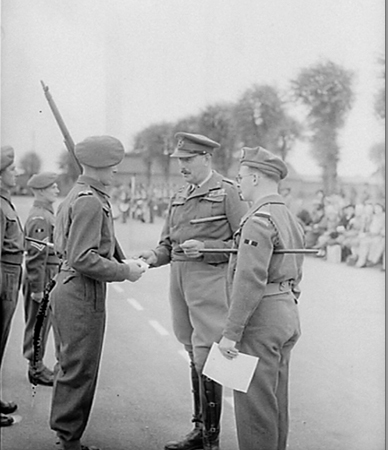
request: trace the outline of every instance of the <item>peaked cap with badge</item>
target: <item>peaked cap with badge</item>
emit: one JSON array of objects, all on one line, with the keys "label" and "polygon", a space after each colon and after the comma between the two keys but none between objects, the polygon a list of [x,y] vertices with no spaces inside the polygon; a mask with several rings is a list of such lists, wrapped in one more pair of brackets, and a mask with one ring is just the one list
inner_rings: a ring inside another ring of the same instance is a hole
[{"label": "peaked cap with badge", "polygon": [[121,142],[116,138],[109,136],[93,136],[87,138],[81,142],[76,144],[75,149],[75,154],[79,162],[90,167],[97,168],[111,167],[120,163],[124,157],[124,148]]},{"label": "peaked cap with badge", "polygon": [[13,164],[15,155],[14,153],[14,149],[10,146],[2,146],[1,148],[0,161],[0,171],[4,170],[5,169],[12,164]]},{"label": "peaked cap with badge", "polygon": [[177,145],[171,157],[180,158],[188,158],[200,155],[208,154],[212,154],[213,150],[219,148],[220,144],[202,135],[183,132],[179,132],[174,135],[178,140]]},{"label": "peaked cap with badge", "polygon": [[58,176],[56,173],[52,172],[41,172],[43,173],[35,174],[31,177],[27,183],[27,186],[34,189],[43,189],[47,188],[52,185],[57,181]]},{"label": "peaked cap with badge", "polygon": [[245,165],[259,170],[263,173],[269,176],[276,176],[280,179],[287,177],[288,170],[286,165],[283,160],[271,152],[267,150],[262,147],[258,146],[259,147],[251,148],[245,147],[241,149],[240,165]]}]

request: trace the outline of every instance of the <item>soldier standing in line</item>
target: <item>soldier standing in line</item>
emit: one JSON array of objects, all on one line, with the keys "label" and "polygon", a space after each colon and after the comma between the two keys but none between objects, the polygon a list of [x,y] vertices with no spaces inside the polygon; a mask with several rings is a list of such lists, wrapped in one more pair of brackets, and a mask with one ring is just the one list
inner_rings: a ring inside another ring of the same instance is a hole
[{"label": "soldier standing in line", "polygon": [[219,144],[201,135],[180,132],[175,135],[179,139],[175,151],[171,156],[178,159],[183,176],[188,183],[171,198],[168,214],[157,249],[144,251],[141,255],[151,267],[158,267],[171,262],[170,289],[170,298],[173,327],[177,339],[185,346],[191,360],[191,375],[194,406],[193,420],[195,427],[183,440],[170,442],[165,445],[165,450],[192,450],[196,449],[217,450],[219,446],[220,423],[222,400],[222,386],[201,374],[202,370],[213,342],[219,341],[226,319],[228,310],[225,281],[228,258],[226,254],[203,254],[199,251],[205,248],[230,248],[233,234],[237,230],[241,218],[246,210],[246,205],[242,202],[235,184],[213,170],[211,166],[212,154]]},{"label": "soldier standing in line", "polygon": [[[46,245],[34,242],[29,240],[26,244],[25,271],[23,285],[25,321],[25,329],[23,347],[23,356],[29,361],[28,375],[29,381],[35,385],[53,386],[53,372],[43,364],[43,360],[48,336],[51,326],[51,322],[48,310],[44,319],[41,332],[42,336],[38,359],[34,362],[33,336],[36,318],[46,285],[57,274],[60,261],[53,249]],[[31,177],[27,184],[32,190],[34,197],[34,202],[26,221],[24,230],[25,236],[47,242],[53,242],[54,223],[55,219],[53,205],[58,196],[59,190],[56,182],[57,174],[50,172],[42,172]]]},{"label": "soldier standing in line", "polygon": [[85,171],[59,207],[54,230],[54,243],[56,251],[63,261],[52,292],[50,305],[54,335],[58,349],[58,363],[55,367],[50,426],[58,435],[61,450],[89,450],[79,442],[89,419],[96,387],[104,336],[106,315],[105,308],[107,282],[131,280],[133,282],[139,279],[144,271],[140,262],[134,260],[123,262],[119,256],[124,256],[115,239],[112,212],[106,189],[112,182],[118,165],[124,156],[124,149],[120,141],[110,136],[92,136],[75,145],[75,155]]},{"label": "soldier standing in line", "polygon": [[235,411],[239,446],[240,450],[285,450],[288,430],[288,381],[290,353],[300,335],[300,328],[297,304],[299,295],[298,284],[301,280],[303,256],[299,254],[273,254],[276,249],[302,249],[304,245],[303,231],[297,220],[284,204],[284,200],[278,193],[278,184],[287,174],[287,167],[281,159],[261,147],[243,148],[238,178],[244,200],[254,202],[243,218],[239,229],[235,235],[235,245],[238,249],[237,255],[232,255],[229,265],[228,276],[230,307],[228,318],[219,347],[224,356],[230,359],[235,358],[240,351],[260,358],[250,386],[246,394],[234,390]]},{"label": "soldier standing in line", "polygon": [[[1,266],[0,275],[0,303],[1,307],[0,314],[1,325],[0,358],[0,367],[1,367],[14,313],[16,308],[21,281],[22,273],[22,267],[24,248],[24,240],[22,226],[14,206],[11,201],[10,190],[16,186],[16,178],[17,174],[14,162],[14,151],[12,147],[8,146],[1,147],[0,170],[0,221],[1,257],[0,262]],[[14,422],[13,418],[6,415],[12,413],[17,410],[17,405],[12,402],[7,402],[0,400],[1,423],[1,427],[10,425]]]}]

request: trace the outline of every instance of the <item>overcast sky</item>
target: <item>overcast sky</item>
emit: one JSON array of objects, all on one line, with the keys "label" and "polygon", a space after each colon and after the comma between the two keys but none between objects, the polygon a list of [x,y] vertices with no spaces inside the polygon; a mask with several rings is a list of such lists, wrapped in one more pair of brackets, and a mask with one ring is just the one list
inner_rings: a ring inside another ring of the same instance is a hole
[{"label": "overcast sky", "polygon": [[[58,170],[57,161],[63,147],[62,139],[43,94],[40,79],[47,83],[75,142],[94,134],[112,134],[123,141],[126,150],[130,150],[134,134],[152,123],[163,121],[173,121],[198,112],[209,104],[225,101],[237,101],[244,91],[254,84],[271,84],[285,90],[302,68],[329,59],[355,72],[356,102],[340,136],[341,156],[339,175],[370,175],[375,169],[368,157],[369,148],[384,139],[384,128],[375,116],[373,109],[374,98],[383,81],[379,77],[382,69],[377,62],[384,52],[385,25],[384,0],[83,0],[2,0],[2,58],[1,145],[13,145],[19,158],[28,151],[34,150],[42,157],[44,170]],[[320,171],[310,156],[306,145],[299,144],[289,159],[299,173],[316,174]]]}]

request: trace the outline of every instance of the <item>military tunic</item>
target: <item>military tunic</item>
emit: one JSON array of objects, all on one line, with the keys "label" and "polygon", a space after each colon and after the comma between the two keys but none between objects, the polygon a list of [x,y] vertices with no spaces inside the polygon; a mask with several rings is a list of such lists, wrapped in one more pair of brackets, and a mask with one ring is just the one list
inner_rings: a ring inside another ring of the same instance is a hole
[{"label": "military tunic", "polygon": [[10,192],[0,187],[0,229],[1,251],[0,290],[1,300],[0,298],[1,309],[0,313],[1,321],[0,360],[0,367],[3,357],[5,348],[8,338],[13,316],[16,308],[22,275],[22,267],[24,248],[24,240],[22,226],[14,206],[11,201]]},{"label": "military tunic", "polygon": [[239,248],[237,255],[233,255],[229,265],[228,278],[230,301],[230,309],[226,326],[223,335],[227,338],[237,342],[241,352],[260,357],[252,382],[247,393],[234,392],[237,429],[240,450],[285,450],[288,430],[288,377],[290,352],[300,335],[300,328],[296,300],[299,295],[298,284],[302,276],[302,265],[303,257],[299,254],[273,254],[274,249],[303,248],[304,242],[302,230],[296,219],[289,211],[280,195],[272,195],[263,198],[253,205],[242,220],[241,226],[235,235],[235,246]]},{"label": "military tunic", "polygon": [[[32,293],[42,293],[46,285],[50,279],[54,278],[58,271],[59,263],[59,259],[52,248],[43,244],[27,241],[26,246],[25,271],[23,283],[25,323],[25,329],[23,347],[23,356],[32,363],[34,354],[33,347],[33,339],[35,322],[40,303],[30,297]],[[42,241],[49,242],[53,242],[53,234],[55,217],[52,204],[48,201],[34,200],[33,206],[26,221],[24,231],[26,237],[30,237]],[[42,337],[40,350],[39,361],[44,357],[47,339],[51,324],[49,311],[47,311],[42,327]]]},{"label": "military tunic", "polygon": [[129,277],[129,267],[114,260],[115,244],[112,214],[106,191],[101,183],[82,174],[73,188],[58,209],[54,232],[55,251],[64,259],[51,296],[51,307],[54,335],[59,347],[58,363],[55,372],[50,423],[52,429],[56,431],[64,449],[80,450],[80,439],[87,424],[91,409],[96,386],[105,329],[105,317],[106,282],[123,281]]},{"label": "military tunic", "polygon": [[173,328],[177,338],[193,356],[197,370],[201,372],[212,343],[220,339],[227,315],[228,307],[226,297],[226,286],[225,282],[228,254],[205,254],[197,258],[190,258],[185,255],[180,245],[187,240],[192,239],[204,242],[205,248],[231,248],[233,233],[237,230],[241,218],[246,211],[246,204],[241,200],[236,186],[231,181],[224,179],[218,172],[213,172],[209,180],[192,192],[189,185],[181,189],[172,197],[167,218],[161,236],[159,244],[155,251],[157,262],[154,266],[160,266],[171,262],[170,295]]}]

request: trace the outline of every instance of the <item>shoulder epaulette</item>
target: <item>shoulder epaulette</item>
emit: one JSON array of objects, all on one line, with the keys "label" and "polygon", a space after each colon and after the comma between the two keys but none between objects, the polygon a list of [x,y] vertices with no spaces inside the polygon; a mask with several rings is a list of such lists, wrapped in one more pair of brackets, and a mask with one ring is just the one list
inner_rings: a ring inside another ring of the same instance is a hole
[{"label": "shoulder epaulette", "polygon": [[267,212],[261,211],[256,211],[252,216],[252,220],[257,223],[264,224],[267,226],[271,220],[271,214]]},{"label": "shoulder epaulette", "polygon": [[78,193],[78,197],[89,196],[93,195],[93,191],[89,190],[83,190],[85,191],[81,191]]},{"label": "shoulder epaulette", "polygon": [[46,219],[42,216],[33,216],[29,219],[32,221],[33,220],[44,220]]},{"label": "shoulder epaulette", "polygon": [[254,214],[254,216],[259,217],[271,218],[271,214],[269,212],[261,211],[256,211]]}]

